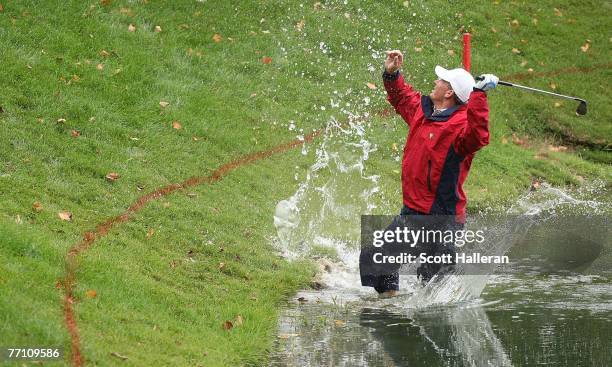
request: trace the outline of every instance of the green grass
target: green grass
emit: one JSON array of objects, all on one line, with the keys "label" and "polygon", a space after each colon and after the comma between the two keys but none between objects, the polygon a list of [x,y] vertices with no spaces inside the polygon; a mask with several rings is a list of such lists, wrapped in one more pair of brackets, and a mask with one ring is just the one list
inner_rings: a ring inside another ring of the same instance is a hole
[{"label": "green grass", "polygon": [[[63,276],[66,250],[100,222],[124,211],[139,195],[195,175],[205,175],[232,159],[294,139],[298,133],[287,129],[291,120],[306,133],[323,126],[331,116],[346,120],[344,110],[359,114],[387,109],[380,79],[382,50],[395,47],[407,51],[406,73],[418,90],[430,90],[434,65],[459,66],[461,27],[473,31],[473,71],[506,76],[534,69],[534,74],[572,66],[587,67],[608,63],[612,55],[607,27],[610,3],[565,1],[513,2],[476,1],[454,5],[421,1],[401,2],[326,2],[317,10],[312,3],[264,1],[249,3],[179,1],[171,2],[66,2],[3,1],[0,16],[0,68],[0,142],[0,345],[70,345],[62,320],[61,291],[54,286]],[[127,356],[129,365],[261,365],[273,344],[278,308],[296,289],[307,286],[315,268],[307,262],[289,263],[277,257],[269,240],[275,235],[271,217],[276,203],[296,191],[295,173],[303,174],[314,159],[312,148],[306,157],[296,150],[236,169],[220,182],[183,191],[148,205],[130,221],[115,228],[79,258],[75,307],[85,359],[101,366],[118,364],[111,351]],[[492,145],[477,154],[467,185],[470,211],[506,204],[527,188],[533,179],[543,179],[559,186],[579,184],[582,179],[611,178],[609,145],[612,132],[609,84],[610,67],[586,73],[527,78],[517,82],[546,90],[554,82],[557,92],[579,96],[589,100],[589,115],[575,118],[573,102],[503,88],[490,93]],[[393,143],[402,148],[407,129],[400,118],[371,117],[366,137],[380,147],[368,160],[367,174],[381,174],[382,208],[397,208],[401,199]],[[244,325],[225,332],[220,324],[237,316],[244,317]],[[59,221],[57,211],[71,210],[73,222]],[[550,151],[549,145],[571,145],[567,152]],[[111,171],[122,176],[111,184],[103,178]],[[512,134],[528,142],[523,146],[512,144]],[[579,49],[589,39],[591,48],[585,53]],[[86,298],[86,290],[96,290],[96,298]],[[377,83],[378,90],[367,89],[366,82]],[[179,131],[171,127],[175,119],[183,126]],[[32,203],[39,202],[43,211],[33,211]],[[212,40],[214,33],[223,36],[219,44]],[[262,57],[272,57],[271,64],[262,63]],[[303,19],[303,30],[295,27]],[[160,100],[171,104],[163,109]]]}]

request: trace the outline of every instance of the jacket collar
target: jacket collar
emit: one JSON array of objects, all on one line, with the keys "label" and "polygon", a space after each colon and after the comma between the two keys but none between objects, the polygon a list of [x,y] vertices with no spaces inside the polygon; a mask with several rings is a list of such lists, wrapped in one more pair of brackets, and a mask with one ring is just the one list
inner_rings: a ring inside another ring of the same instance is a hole
[{"label": "jacket collar", "polygon": [[461,105],[455,105],[445,110],[436,116],[432,116],[433,110],[433,102],[429,96],[421,96],[421,104],[422,110],[424,114],[427,119],[433,121],[444,122],[448,120],[456,110],[463,106]]}]

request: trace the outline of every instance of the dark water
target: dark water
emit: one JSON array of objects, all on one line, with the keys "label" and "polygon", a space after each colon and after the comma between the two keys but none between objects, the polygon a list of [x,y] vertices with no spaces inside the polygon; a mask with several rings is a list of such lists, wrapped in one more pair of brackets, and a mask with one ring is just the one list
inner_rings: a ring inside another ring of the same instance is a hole
[{"label": "dark water", "polygon": [[405,295],[387,302],[361,296],[345,302],[342,295],[335,296],[321,292],[310,292],[299,294],[308,301],[298,302],[286,310],[281,322],[277,348],[270,366],[567,366],[612,366],[612,284],[606,276],[554,275],[509,276],[505,275],[492,278],[480,299],[449,306],[434,306],[417,309],[403,308],[411,296]]}]

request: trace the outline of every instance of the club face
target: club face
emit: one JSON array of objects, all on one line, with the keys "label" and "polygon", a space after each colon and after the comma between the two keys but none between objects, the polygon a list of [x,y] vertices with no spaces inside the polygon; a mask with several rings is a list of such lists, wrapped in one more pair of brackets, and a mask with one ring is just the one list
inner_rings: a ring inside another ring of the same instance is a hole
[{"label": "club face", "polygon": [[581,115],[585,115],[587,112],[587,105],[586,101],[581,101],[578,107],[577,106],[576,114],[580,116]]}]

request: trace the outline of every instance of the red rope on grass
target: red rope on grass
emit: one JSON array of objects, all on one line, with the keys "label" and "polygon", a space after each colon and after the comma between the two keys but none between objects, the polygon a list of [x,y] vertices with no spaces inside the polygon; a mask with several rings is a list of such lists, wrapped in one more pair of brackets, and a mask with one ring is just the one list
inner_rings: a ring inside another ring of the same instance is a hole
[{"label": "red rope on grass", "polygon": [[81,241],[70,248],[65,258],[66,272],[63,284],[64,289],[63,308],[65,324],[71,339],[71,358],[73,366],[81,366],[85,363],[81,350],[81,345],[79,331],[73,306],[74,302],[74,296],[75,274],[77,266],[77,257],[93,245],[96,240],[106,235],[113,227],[130,219],[132,214],[140,210],[149,202],[168,195],[176,191],[202,184],[210,184],[220,180],[231,171],[242,166],[264,159],[276,154],[282,153],[311,141],[322,133],[322,129],[305,136],[303,140],[295,140],[266,150],[253,153],[224,164],[207,176],[192,177],[181,183],[168,185],[138,198],[125,212],[98,225],[93,231],[85,232]]}]

